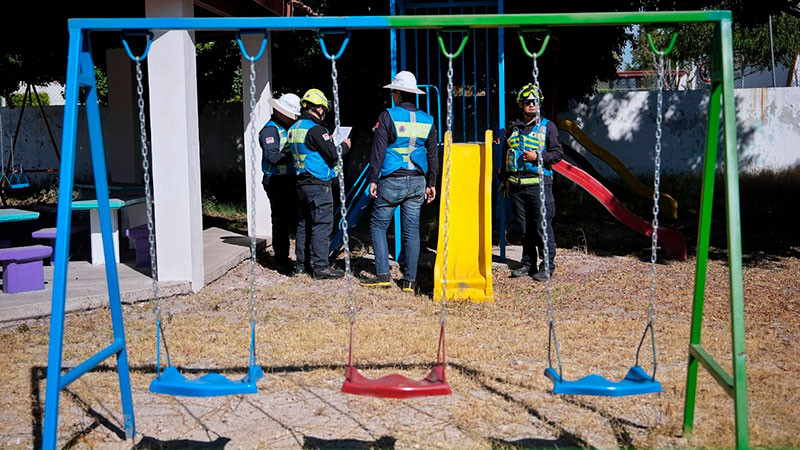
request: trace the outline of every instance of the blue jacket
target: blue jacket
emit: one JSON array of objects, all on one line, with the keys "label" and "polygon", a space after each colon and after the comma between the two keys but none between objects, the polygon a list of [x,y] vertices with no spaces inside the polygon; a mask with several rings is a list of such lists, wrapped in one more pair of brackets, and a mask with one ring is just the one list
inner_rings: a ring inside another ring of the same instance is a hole
[{"label": "blue jacket", "polygon": [[384,177],[401,168],[412,170],[418,169],[427,174],[428,168],[427,151],[425,144],[433,126],[433,117],[421,110],[413,111],[400,107],[394,107],[387,110],[392,120],[397,138],[394,142],[389,145],[381,167],[380,176]]},{"label": "blue jacket", "polygon": [[306,143],[308,132],[317,125],[313,120],[302,118],[290,128],[288,134],[288,141],[291,147],[293,156],[294,168],[297,175],[301,175],[307,173],[320,180],[327,181],[332,179],[337,176],[337,168],[329,166],[318,152],[310,148]]},{"label": "blue jacket", "polygon": [[[536,174],[539,172],[537,162],[529,162],[524,159],[524,151],[534,151],[538,153],[540,157],[547,150],[546,139],[548,119],[542,118],[541,123],[538,127],[534,124],[526,134],[517,127],[513,127],[507,141],[509,146],[505,160],[505,171],[510,174],[521,172],[528,172]],[[548,167],[543,167],[545,177],[552,177],[552,170]]]}]

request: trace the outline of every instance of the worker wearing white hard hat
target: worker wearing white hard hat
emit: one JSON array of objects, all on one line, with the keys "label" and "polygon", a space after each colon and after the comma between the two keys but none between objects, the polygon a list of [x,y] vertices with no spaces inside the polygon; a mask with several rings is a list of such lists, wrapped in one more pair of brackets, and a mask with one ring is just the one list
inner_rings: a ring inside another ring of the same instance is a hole
[{"label": "worker wearing white hard hat", "polygon": [[370,232],[375,255],[376,276],[361,280],[361,285],[373,287],[390,287],[392,283],[388,261],[388,247],[386,233],[395,209],[399,206],[402,212],[402,242],[406,258],[406,263],[400,283],[402,291],[415,292],[417,268],[420,247],[419,236],[419,219],[421,206],[426,202],[430,203],[436,196],[435,187],[439,170],[437,133],[432,116],[416,107],[415,96],[426,93],[418,88],[416,77],[410,71],[400,71],[391,82],[383,87],[390,90],[394,106],[382,112],[376,125],[370,159],[370,196],[375,199],[370,224]]},{"label": "worker wearing white hard hat", "polygon": [[296,94],[288,93],[276,98],[271,98],[267,101],[272,108],[272,117],[259,132],[259,143],[262,149],[262,183],[270,201],[271,213],[273,251],[278,270],[282,273],[289,275],[294,274],[294,263],[289,259],[290,238],[297,226],[297,209],[296,178],[287,130],[293,125],[300,113],[300,99]]}]

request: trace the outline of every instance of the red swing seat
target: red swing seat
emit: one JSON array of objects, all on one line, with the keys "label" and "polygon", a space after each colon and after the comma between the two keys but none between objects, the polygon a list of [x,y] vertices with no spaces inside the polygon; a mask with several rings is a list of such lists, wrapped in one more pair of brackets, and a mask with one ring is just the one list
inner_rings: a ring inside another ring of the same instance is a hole
[{"label": "red swing seat", "polygon": [[446,365],[444,341],[445,329],[442,323],[439,341],[439,348],[437,352],[437,362],[427,376],[421,380],[413,380],[399,374],[391,374],[375,379],[371,379],[361,374],[357,368],[353,366],[352,359],[354,330],[351,322],[351,331],[349,364],[346,370],[346,378],[342,387],[342,393],[371,396],[386,398],[397,398],[401,399],[417,397],[444,395],[449,395],[453,392],[445,376],[445,369]]},{"label": "red swing seat", "polygon": [[354,367],[346,367],[346,379],[342,387],[342,393],[389,398],[409,398],[426,396],[447,395],[452,393],[449,383],[445,379],[445,366],[438,363],[423,380],[413,380],[399,374],[391,374],[375,379],[371,379],[364,376]]}]

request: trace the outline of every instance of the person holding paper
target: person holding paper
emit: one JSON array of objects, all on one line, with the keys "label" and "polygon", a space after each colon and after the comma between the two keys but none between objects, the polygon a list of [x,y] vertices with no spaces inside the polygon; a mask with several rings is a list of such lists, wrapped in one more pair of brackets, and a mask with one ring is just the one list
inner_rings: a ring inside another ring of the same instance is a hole
[{"label": "person holding paper", "polygon": [[[338,159],[336,145],[322,121],[329,110],[328,101],[324,93],[317,89],[310,89],[304,95],[301,102],[302,110],[299,120],[289,129],[288,140],[292,148],[294,166],[297,176],[297,193],[299,201],[296,247],[296,272],[307,273],[317,279],[343,278],[343,271],[330,267],[328,257],[329,242],[333,224],[333,207],[332,184],[340,169],[337,165]],[[346,154],[350,147],[350,140],[346,138],[341,141],[342,155]]]},{"label": "person holding paper", "polygon": [[361,285],[373,287],[390,287],[392,283],[389,268],[386,232],[396,207],[401,207],[402,229],[402,239],[407,263],[400,284],[402,291],[415,292],[416,286],[417,266],[420,248],[419,229],[420,209],[424,202],[430,203],[436,196],[436,182],[439,169],[437,132],[431,115],[417,109],[415,105],[415,94],[426,94],[418,88],[416,78],[411,72],[401,71],[394,78],[391,83],[383,87],[389,89],[395,106],[382,112],[375,127],[373,144],[370,159],[370,196],[375,199],[370,224],[370,231],[375,256],[376,276],[361,280]]},{"label": "person holding paper", "polygon": [[273,113],[271,118],[259,133],[259,143],[262,149],[262,183],[270,203],[272,231],[272,245],[279,272],[289,276],[294,275],[295,267],[289,258],[290,234],[295,231],[297,224],[297,208],[296,179],[287,130],[295,121],[300,113],[300,99],[296,94],[288,93],[277,99],[271,97],[268,102],[273,107]]}]

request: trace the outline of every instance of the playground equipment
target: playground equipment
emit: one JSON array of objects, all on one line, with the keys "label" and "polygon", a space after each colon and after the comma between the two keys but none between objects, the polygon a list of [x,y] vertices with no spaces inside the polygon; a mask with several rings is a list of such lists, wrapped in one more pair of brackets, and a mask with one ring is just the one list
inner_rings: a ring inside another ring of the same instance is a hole
[{"label": "playground equipment", "polygon": [[449,238],[450,247],[448,273],[445,279],[444,247],[445,240],[444,229],[439,227],[437,256],[434,268],[434,300],[441,300],[445,280],[449,283],[447,300],[469,300],[473,302],[491,302],[494,298],[492,281],[491,202],[492,162],[491,154],[492,144],[492,131],[487,129],[484,143],[452,143],[452,136],[445,136],[445,149],[449,145],[454,157],[449,159],[452,173],[450,184],[442,189],[442,198],[449,199],[449,206],[444,201],[440,202],[440,224],[449,217],[454,223],[466,225],[456,227]]},{"label": "playground equipment", "polygon": [[[400,374],[390,374],[377,379],[370,379],[361,374],[353,363],[356,312],[352,289],[348,228],[347,220],[343,219],[341,227],[345,254],[348,297],[349,339],[348,364],[342,389],[344,393],[394,398],[407,398],[425,396],[448,395],[452,392],[445,373],[446,363],[446,343],[445,339],[446,321],[446,300],[449,224],[449,190],[451,170],[452,136],[452,113],[453,77],[452,60],[461,50],[454,55],[448,55],[442,43],[442,49],[449,58],[450,62],[448,73],[448,109],[447,116],[448,130],[445,135],[445,154],[444,199],[441,203],[445,209],[443,230],[444,236],[440,243],[443,248],[443,276],[440,317],[440,329],[436,362],[428,375],[420,380],[412,380]],[[336,127],[339,123],[338,83],[335,61],[341,54],[349,38],[349,34],[338,54],[334,56],[327,53],[322,36],[319,36],[324,55],[332,61],[332,71]],[[346,218],[344,174],[340,171],[338,176],[340,191],[341,216]],[[337,145],[337,151],[340,167],[342,167],[341,145]],[[466,36],[462,42],[461,49],[466,40]]]},{"label": "playground equipment", "polygon": [[[476,302],[493,301],[491,263],[491,224],[492,134],[490,130],[486,131],[484,144],[465,143],[453,144],[452,136],[453,109],[452,105],[453,79],[452,61],[462,53],[470,33],[465,33],[458,49],[453,55],[448,52],[441,35],[436,34],[442,51],[449,61],[447,119],[449,132],[445,134],[445,173],[439,219],[440,225],[436,260],[434,270],[434,299],[441,301],[443,305],[447,300],[466,299]],[[452,238],[449,234],[449,222],[452,218],[457,223],[470,225],[457,227]],[[451,254],[448,247],[453,249]]]},{"label": "playground equipment", "polygon": [[4,143],[5,139],[5,136],[2,117],[0,117],[0,186],[11,183],[6,176],[5,161],[5,147]]},{"label": "playground equipment", "polygon": [[[615,218],[633,230],[648,237],[652,237],[654,230],[651,224],[629,210],[601,183],[580,168],[573,165],[563,160],[553,165],[553,169],[557,172],[583,188],[599,201]],[[684,236],[677,230],[663,226],[658,226],[659,240],[663,246],[667,259],[685,260],[687,256],[686,241]]]},{"label": "playground equipment", "polygon": [[6,163],[4,141],[4,135],[2,123],[4,121],[0,120],[0,157],[2,160],[0,170],[2,170],[2,177],[0,177],[0,187],[7,185],[14,189],[18,189],[28,187],[30,186],[29,180],[22,167],[21,162],[17,171],[14,156],[14,151],[17,137],[16,134],[12,142],[10,153],[10,174],[6,176]]},{"label": "playground equipment", "polygon": [[[657,367],[657,355],[655,341],[654,321],[655,293],[656,288],[658,235],[659,227],[658,223],[660,188],[661,156],[661,129],[663,110],[664,58],[672,48],[677,38],[677,33],[674,33],[669,47],[664,51],[656,50],[649,35],[650,43],[654,53],[659,54],[658,93],[656,122],[655,167],[653,197],[653,214],[651,244],[651,271],[649,295],[649,304],[645,329],[636,352],[635,363],[623,380],[615,382],[598,375],[592,374],[575,381],[565,380],[562,374],[562,365],[556,332],[550,288],[549,264],[545,264],[548,332],[548,367],[544,374],[554,382],[553,392],[564,394],[610,396],[622,396],[662,392],[661,384],[655,378]],[[639,364],[639,353],[649,331],[653,360],[653,369],[651,374],[647,374]],[[533,55],[535,82],[538,88],[538,68],[536,62],[538,55]],[[558,372],[553,368],[551,352],[554,346],[558,364]],[[545,216],[544,191],[540,190],[541,216]],[[542,223],[543,240],[547,242],[547,229],[543,220]],[[544,260],[547,261],[548,246],[544,246]],[[537,107],[537,124],[542,119]],[[539,158],[539,170],[543,170],[541,158]]]},{"label": "playground equipment", "polygon": [[[559,120],[557,125],[559,129],[566,131],[570,134],[587,150],[599,158],[617,172],[628,187],[637,194],[643,197],[650,198],[654,195],[653,190],[644,185],[636,179],[627,167],[612,154],[597,144],[583,132],[579,126],[570,120]],[[659,202],[659,206],[671,219],[677,219],[677,212],[678,204],[669,194],[661,193]]]},{"label": "playground equipment", "polygon": [[[700,11],[696,12],[631,12],[556,14],[378,17],[207,18],[75,19],[69,21],[69,49],[64,120],[56,245],[45,411],[43,430],[43,448],[54,448],[56,444],[60,391],[111,356],[116,356],[125,434],[132,439],[135,428],[129,371],[117,272],[114,260],[107,180],[96,85],[89,38],[90,32],[146,30],[271,30],[447,29],[464,28],[603,26],[625,26],[636,24],[712,23],[715,27],[712,76],[698,238],[697,267],[684,418],[684,432],[692,432],[693,425],[698,364],[702,364],[735,400],[736,445],[745,449],[748,444],[741,244],[739,213],[737,136],[733,90],[732,24],[730,11]],[[113,343],[62,375],[62,359],[70,225],[75,156],[79,93],[82,87],[86,89],[86,112],[105,257],[105,265],[113,332]],[[724,138],[724,167],[730,283],[733,376],[728,375],[701,346],[700,336],[707,267],[714,182],[720,131]],[[446,308],[442,304],[440,340],[444,351],[444,319]],[[443,280],[442,287],[447,290],[447,280]],[[351,313],[351,328],[355,318]],[[351,294],[351,312],[354,307]]]},{"label": "playground equipment", "polygon": [[[30,186],[29,179],[27,173],[54,173],[58,170],[49,168],[24,171],[21,161],[17,170],[14,160],[17,141],[20,133],[24,112],[29,101],[33,106],[33,99],[36,99],[38,108],[50,141],[56,157],[60,162],[60,153],[43,107],[42,101],[37,91],[36,86],[30,83],[26,83],[26,88],[23,95],[18,117],[17,125],[11,142],[10,155],[8,162],[2,152],[2,164],[3,176],[0,182],[0,187],[8,186],[13,189],[25,188]],[[10,174],[6,177],[6,165],[10,166]]]},{"label": "playground equipment", "polygon": [[[257,393],[256,382],[264,376],[261,367],[256,364],[255,349],[255,328],[257,320],[255,293],[255,277],[256,239],[254,233],[250,233],[250,346],[248,372],[241,380],[232,380],[218,373],[210,373],[196,379],[189,379],[182,375],[176,366],[172,366],[162,321],[160,299],[158,292],[157,269],[152,198],[150,186],[146,124],[144,109],[141,62],[145,58],[153,36],[148,34],[146,48],[142,56],[133,56],[124,35],[123,42],[128,55],[136,62],[138,99],[142,160],[147,208],[149,249],[152,273],[154,312],[156,323],[156,377],[150,384],[150,392],[172,395],[203,397],[253,393]],[[259,52],[254,57],[248,54],[241,39],[241,33],[237,33],[236,39],[245,58],[250,61],[250,122],[255,123],[255,81],[256,77],[255,63],[264,53],[267,42],[266,31]],[[255,215],[255,127],[251,127],[250,178],[251,183],[249,213]],[[161,368],[161,344],[163,340],[167,364],[162,372]]]}]

